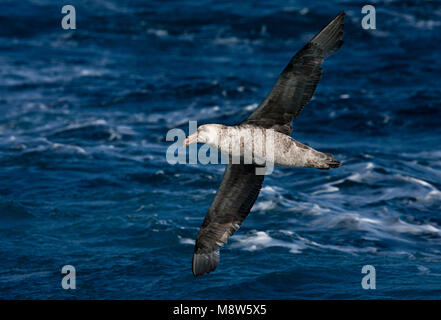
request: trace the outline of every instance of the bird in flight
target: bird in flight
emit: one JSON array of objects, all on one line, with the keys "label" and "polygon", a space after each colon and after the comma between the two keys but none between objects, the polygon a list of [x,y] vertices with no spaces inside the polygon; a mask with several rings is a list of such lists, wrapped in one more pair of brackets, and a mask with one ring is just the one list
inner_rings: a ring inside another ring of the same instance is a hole
[{"label": "bird in flight", "polygon": [[[184,139],[184,146],[197,142],[207,144],[232,157],[236,156],[243,160],[247,150],[251,155],[251,163],[228,163],[221,184],[204,220],[196,240],[192,263],[192,271],[195,277],[215,270],[219,262],[219,250],[236,231],[248,215],[260,192],[265,174],[258,174],[257,169],[269,165],[288,167],[304,167],[322,169],[337,168],[340,164],[332,155],[320,152],[289,137],[292,130],[291,122],[311,99],[321,76],[321,65],[324,59],[339,49],[343,43],[342,39],[345,14],[344,10],[316,35],[292,58],[280,75],[276,83],[265,99],[247,119],[236,126],[227,126],[219,124],[210,124],[199,126],[196,132]],[[257,148],[258,144],[271,139],[272,143],[269,148]],[[239,148],[235,149],[231,142],[233,137],[240,137],[238,141]]]}]

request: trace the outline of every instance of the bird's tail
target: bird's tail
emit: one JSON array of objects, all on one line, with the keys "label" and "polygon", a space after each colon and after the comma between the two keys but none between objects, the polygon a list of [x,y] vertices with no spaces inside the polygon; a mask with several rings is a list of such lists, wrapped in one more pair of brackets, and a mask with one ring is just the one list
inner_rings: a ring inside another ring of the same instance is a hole
[{"label": "bird's tail", "polygon": [[321,159],[316,162],[316,164],[315,168],[326,170],[328,169],[335,168],[339,167],[341,164],[342,163],[336,160],[335,159],[332,154],[326,153],[320,153],[320,157]]}]

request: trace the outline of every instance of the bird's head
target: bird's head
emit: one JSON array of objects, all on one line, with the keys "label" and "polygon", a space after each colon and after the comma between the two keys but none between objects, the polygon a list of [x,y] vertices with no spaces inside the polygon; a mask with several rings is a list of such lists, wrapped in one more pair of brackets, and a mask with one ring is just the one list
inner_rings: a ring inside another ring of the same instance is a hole
[{"label": "bird's head", "polygon": [[190,135],[184,140],[183,145],[186,146],[196,142],[203,143],[211,145],[216,145],[219,137],[220,131],[225,126],[218,124],[205,124],[207,125],[203,125],[199,126],[196,132]]}]

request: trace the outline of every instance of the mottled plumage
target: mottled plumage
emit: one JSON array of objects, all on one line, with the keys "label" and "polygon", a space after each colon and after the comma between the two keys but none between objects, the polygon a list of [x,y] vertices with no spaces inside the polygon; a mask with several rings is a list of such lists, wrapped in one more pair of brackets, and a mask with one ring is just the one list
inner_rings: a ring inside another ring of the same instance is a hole
[{"label": "mottled plumage", "polygon": [[[288,167],[306,167],[322,169],[336,168],[341,164],[334,159],[332,155],[317,151],[292,139],[289,135],[292,130],[291,123],[293,118],[297,117],[303,108],[310,100],[321,77],[321,64],[325,58],[339,49],[342,43],[344,12],[342,12],[314,37],[291,60],[280,76],[272,90],[249,118],[236,127],[230,127],[217,124],[200,126],[196,133],[188,137],[184,143],[187,145],[194,142],[206,143],[231,156],[243,157],[247,149],[252,153],[252,163],[228,164],[220,186],[206,216],[196,240],[192,266],[193,274],[196,276],[213,271],[217,267],[219,260],[219,248],[226,243],[228,238],[234,234],[249,213],[257,198],[265,175],[256,175],[256,168],[263,164],[257,159],[276,165]],[[270,136],[270,131],[274,132],[272,150],[263,150],[261,155],[255,150],[260,133],[266,139]],[[240,134],[244,134],[247,141],[239,140],[240,150],[237,154],[227,145],[223,144],[223,139],[233,137]],[[273,159],[268,158],[273,151]]]}]

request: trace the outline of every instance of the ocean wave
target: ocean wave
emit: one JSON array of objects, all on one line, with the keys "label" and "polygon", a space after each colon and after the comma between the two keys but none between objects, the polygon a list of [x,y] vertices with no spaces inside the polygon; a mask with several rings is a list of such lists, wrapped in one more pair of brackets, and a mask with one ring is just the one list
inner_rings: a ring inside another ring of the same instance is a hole
[{"label": "ocean wave", "polygon": [[[397,282],[404,277],[408,283],[407,297],[436,297],[426,286],[439,283],[441,248],[441,167],[439,54],[441,10],[438,2],[387,1],[377,6],[377,30],[364,30],[361,26],[361,5],[353,0],[323,3],[282,1],[277,3],[245,1],[236,4],[207,0],[201,2],[117,2],[113,0],[77,3],[77,30],[61,30],[59,9],[50,0],[12,1],[0,14],[4,27],[0,32],[0,86],[4,93],[0,98],[0,220],[2,267],[0,278],[8,287],[0,292],[4,298],[69,298],[68,293],[39,285],[60,280],[35,271],[43,268],[57,270],[61,264],[74,263],[85,278],[77,298],[210,298],[270,298],[303,297],[346,298],[353,282],[359,287],[361,265],[373,264],[384,279],[392,275]],[[171,142],[164,140],[169,129],[179,128],[187,132],[189,119],[204,123],[237,124],[245,119],[265,97],[292,56],[340,9],[346,9],[344,46],[323,64],[322,77],[312,100],[294,121],[292,138],[333,155],[344,163],[338,169],[326,171],[295,168],[276,168],[266,179],[252,211],[222,251],[219,268],[196,287],[191,272],[192,246],[222,178],[225,165],[168,164],[165,153]],[[379,293],[402,299],[402,291],[383,288]],[[357,298],[372,298],[372,292],[354,291]],[[107,284],[117,273],[119,281]]]},{"label": "ocean wave", "polygon": [[1,201],[0,204],[0,221],[4,222],[7,221],[13,221],[32,218],[34,217],[25,207],[20,204],[15,202],[16,201]]},{"label": "ocean wave", "polygon": [[306,247],[300,243],[292,243],[275,239],[270,236],[264,231],[258,231],[246,236],[238,235],[234,237],[235,242],[230,246],[234,248],[238,248],[249,251],[253,251],[271,247],[281,247],[288,248],[291,253],[299,253]]}]

